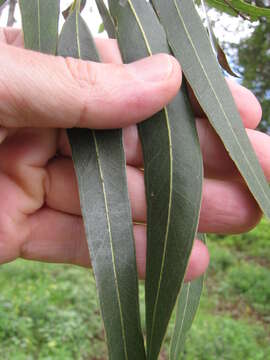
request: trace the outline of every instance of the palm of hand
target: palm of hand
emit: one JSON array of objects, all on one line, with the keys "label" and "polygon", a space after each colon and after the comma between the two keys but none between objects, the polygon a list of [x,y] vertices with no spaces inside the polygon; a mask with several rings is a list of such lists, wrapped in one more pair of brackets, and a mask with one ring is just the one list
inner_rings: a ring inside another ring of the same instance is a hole
[{"label": "palm of hand", "polygon": [[[33,125],[29,111],[32,107],[21,97],[15,96],[0,76],[0,89],[0,96],[8,98],[8,106],[0,105],[0,124],[5,124],[6,128],[1,130],[3,137],[7,131],[7,136],[0,146],[0,186],[2,193],[0,208],[0,264],[20,258],[54,262],[63,262],[86,266],[91,265],[83,228],[76,182],[69,145],[64,130],[59,127],[66,127],[56,119],[46,127],[46,117],[43,113],[48,113],[51,109],[39,109],[42,105],[42,94],[38,94],[40,103],[37,104],[41,127],[37,127],[38,121]],[[215,134],[201,112],[196,101],[192,98],[193,105],[197,116],[197,124],[204,160],[206,178],[204,184],[203,200],[199,228],[201,232],[233,233],[246,231],[256,225],[261,216],[260,211]],[[128,185],[134,223],[146,222],[146,208],[142,167],[143,161],[136,125],[130,125],[124,128],[124,139],[127,162]],[[267,178],[270,178],[269,141],[269,137],[254,130],[260,120],[261,114],[259,105],[249,91],[237,85],[230,84],[231,89],[254,148],[257,153]],[[195,278],[204,271],[208,262],[208,253],[203,244],[196,240],[189,265],[187,279]],[[0,38],[2,44],[7,55],[3,57],[2,70],[8,57],[16,54],[16,47],[22,47],[23,43],[20,32],[16,30],[5,31],[1,29]],[[144,276],[145,266],[146,238],[145,225],[135,223],[134,228],[138,268],[140,276]],[[97,43],[103,62],[122,63],[115,42],[100,41]],[[21,115],[24,120],[20,127],[13,126],[7,130],[8,119],[12,119],[14,110]],[[27,91],[27,78],[22,89]]]}]

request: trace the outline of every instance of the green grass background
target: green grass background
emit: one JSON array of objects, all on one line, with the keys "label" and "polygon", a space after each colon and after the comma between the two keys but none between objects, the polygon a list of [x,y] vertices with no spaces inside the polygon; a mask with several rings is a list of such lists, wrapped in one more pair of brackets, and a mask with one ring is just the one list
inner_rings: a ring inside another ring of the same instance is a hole
[{"label": "green grass background", "polygon": [[[30,360],[34,359],[51,360],[100,360],[106,359],[106,349],[93,278],[88,270],[72,266],[44,264],[20,260],[0,267],[0,360]],[[223,237],[209,236],[208,244],[211,255],[211,264],[207,272],[205,286],[200,308],[188,337],[182,359],[195,360],[270,360],[270,226],[264,219],[256,229],[244,235]],[[143,295],[143,284],[140,284],[140,291],[142,316],[144,314]],[[167,339],[161,359],[167,359]],[[171,324],[169,332],[173,329]]]}]

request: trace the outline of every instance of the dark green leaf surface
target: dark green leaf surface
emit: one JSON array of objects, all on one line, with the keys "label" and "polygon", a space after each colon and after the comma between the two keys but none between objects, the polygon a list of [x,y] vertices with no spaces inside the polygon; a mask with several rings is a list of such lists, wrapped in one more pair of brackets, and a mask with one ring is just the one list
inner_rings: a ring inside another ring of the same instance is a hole
[{"label": "dark green leaf surface", "polygon": [[[138,299],[138,284],[131,213],[129,203],[125,170],[125,157],[123,149],[121,130],[101,131],[96,131],[85,129],[70,129],[68,133],[72,149],[72,154],[77,175],[82,210],[87,238],[98,291],[110,359],[115,360],[145,359],[145,352],[140,323]],[[64,56],[70,56],[87,60],[99,61],[97,51],[90,33],[78,11],[74,11],[64,25],[59,39],[58,54]]]},{"label": "dark green leaf surface", "polygon": [[[172,339],[171,338],[170,353],[170,360],[179,360],[185,344],[186,336],[190,329],[198,309],[200,300],[202,293],[203,288],[204,276],[202,276],[192,282],[184,283],[181,289],[178,299],[176,307],[176,319],[175,326]],[[206,240],[206,234],[198,234],[197,238],[202,240],[205,244]]]},{"label": "dark green leaf surface", "polygon": [[[146,284],[147,359],[156,360],[183,280],[192,245],[196,232],[201,199],[202,173],[202,160],[194,120],[186,94],[185,85],[176,97],[173,102],[155,116],[138,126],[143,148],[147,204],[147,261]],[[117,36],[124,61],[129,62],[157,53],[170,53],[165,34],[150,4],[142,0],[124,1],[110,0],[109,4],[111,13],[117,25]]]},{"label": "dark green leaf surface", "polygon": [[115,25],[112,17],[108,9],[103,0],[95,0],[98,8],[98,10],[103,21],[104,28],[106,31],[109,37],[115,39],[116,37]]},{"label": "dark green leaf surface", "polygon": [[227,12],[231,14],[232,15],[247,15],[253,21],[254,21],[261,17],[266,17],[264,18],[270,19],[270,9],[268,8],[259,7],[248,3],[242,0],[206,0],[209,4],[210,5],[215,7],[219,10]]},{"label": "dark green leaf surface", "polygon": [[181,64],[184,73],[206,115],[224,144],[230,156],[235,163],[241,174],[245,180],[250,190],[265,214],[270,218],[270,190],[258,161],[247,136],[240,117],[231,94],[229,90],[215,58],[206,32],[199,16],[195,8],[193,1],[187,0],[152,0],[156,10],[166,30],[169,42],[174,54]]},{"label": "dark green leaf surface", "polygon": [[22,24],[24,35],[24,43],[26,48],[50,54],[55,54],[57,45],[58,29],[59,7],[60,0],[19,0],[22,19]]}]

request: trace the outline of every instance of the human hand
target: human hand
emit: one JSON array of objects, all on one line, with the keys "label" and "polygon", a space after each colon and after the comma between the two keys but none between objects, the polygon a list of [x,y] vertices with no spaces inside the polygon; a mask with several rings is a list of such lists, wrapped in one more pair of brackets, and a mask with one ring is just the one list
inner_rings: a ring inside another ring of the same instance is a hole
[{"label": "human hand", "polygon": [[[103,62],[116,64],[98,64],[54,57],[23,50],[21,33],[16,30],[1,30],[0,89],[0,143],[0,186],[2,193],[0,208],[0,263],[12,261],[19,257],[34,260],[69,263],[84,266],[91,266],[82,221],[77,188],[70,150],[64,129],[74,126],[96,128],[124,127],[124,139],[127,162],[128,186],[134,222],[146,222],[146,206],[142,165],[142,153],[135,123],[143,120],[158,111],[174,97],[181,83],[181,70],[175,59],[162,55],[127,66],[121,65],[121,58],[115,41],[99,40],[97,44]],[[261,212],[225,151],[223,146],[203,115],[196,101],[192,98],[204,160],[206,178],[204,182],[203,199],[199,227],[200,232],[233,233],[244,232],[256,225],[261,216]],[[251,141],[268,179],[270,178],[269,137],[254,130],[260,120],[261,114],[260,106],[251,93],[238,85],[230,83],[231,89]],[[189,263],[186,280],[194,279],[204,272],[208,264],[209,257],[206,247],[196,239]],[[146,244],[146,226],[135,224],[134,231],[139,276],[143,277],[145,272]],[[144,74],[146,79],[139,79]]]}]

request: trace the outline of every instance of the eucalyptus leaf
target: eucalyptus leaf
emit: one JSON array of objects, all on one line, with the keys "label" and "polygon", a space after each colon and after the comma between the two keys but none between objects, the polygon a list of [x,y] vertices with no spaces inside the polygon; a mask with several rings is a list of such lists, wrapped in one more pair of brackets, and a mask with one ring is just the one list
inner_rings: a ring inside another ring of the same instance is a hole
[{"label": "eucalyptus leaf", "polygon": [[170,360],[179,360],[185,344],[186,336],[191,327],[197,311],[203,287],[203,276],[191,282],[184,283],[179,296],[176,308],[176,321],[173,335],[170,350]]},{"label": "eucalyptus leaf", "polygon": [[[80,198],[86,234],[98,291],[110,360],[120,360],[145,359],[145,354],[143,338],[141,330],[138,297],[138,284],[131,213],[129,203],[125,170],[125,157],[123,147],[121,130],[99,131],[84,129],[72,129],[68,131],[79,188]],[[86,60],[99,61],[98,54],[91,35],[86,24],[79,13],[79,6],[75,11],[70,15],[64,25],[59,39],[58,54],[65,57],[69,56]]]},{"label": "eucalyptus leaf", "polygon": [[[184,276],[190,253],[197,228],[201,199],[202,177],[202,159],[194,119],[187,96],[184,84],[181,90],[173,101],[166,108],[138,126],[143,149],[147,205],[147,254],[146,277],[146,314],[147,336],[147,359],[157,360],[170,317],[174,307]],[[116,0],[109,0],[109,7],[112,15],[117,25],[117,38],[124,61],[128,63],[156,53],[170,53],[165,33],[159,22],[151,5],[145,1],[135,0],[120,1]]]},{"label": "eucalyptus leaf", "polygon": [[[74,10],[75,3],[76,5],[76,0],[62,12],[63,17],[64,17],[66,20],[70,13]],[[80,0],[80,12],[82,12],[86,4],[86,1],[88,0]]]},{"label": "eucalyptus leaf", "polygon": [[212,50],[207,34],[193,2],[189,0],[152,0],[154,6],[167,33],[167,37],[172,50],[174,54],[181,64],[183,71],[195,94],[200,104],[207,116],[211,124],[223,142],[225,147],[247,184],[252,194],[267,217],[270,217],[270,190],[259,163],[250,143],[230,91],[221,72]]},{"label": "eucalyptus leaf", "polygon": [[[190,282],[184,283],[180,291],[176,307],[176,320],[170,347],[170,360],[179,360],[184,348],[186,337],[190,329],[198,309],[203,289],[204,275]],[[201,240],[205,243],[206,241],[206,234],[197,234],[197,238]]]},{"label": "eucalyptus leaf", "polygon": [[98,10],[103,21],[103,25],[109,37],[110,38],[115,39],[116,37],[115,25],[112,17],[108,9],[103,0],[95,0],[98,8]]},{"label": "eucalyptus leaf", "polygon": [[24,34],[24,44],[26,48],[50,54],[55,54],[56,52],[58,33],[58,22],[59,16],[60,0],[19,0],[22,19],[22,26]]}]

